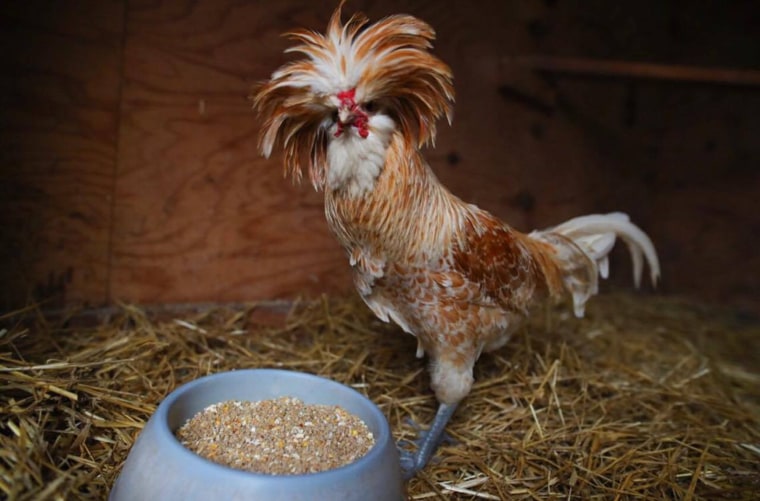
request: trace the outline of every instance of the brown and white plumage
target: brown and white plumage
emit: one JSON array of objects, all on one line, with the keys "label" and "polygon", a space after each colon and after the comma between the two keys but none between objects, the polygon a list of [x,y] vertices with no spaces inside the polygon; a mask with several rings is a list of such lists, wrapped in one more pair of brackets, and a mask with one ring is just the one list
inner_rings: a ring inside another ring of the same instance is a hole
[{"label": "brown and white plumage", "polygon": [[435,32],[429,25],[409,15],[390,16],[372,25],[362,14],[355,14],[343,25],[340,5],[331,18],[325,35],[303,29],[287,34],[298,43],[289,50],[305,57],[284,65],[253,91],[254,106],[263,120],[260,139],[260,151],[268,157],[278,144],[285,150],[285,172],[298,180],[306,170],[314,187],[325,191],[325,214],[330,227],[347,252],[358,293],[380,319],[393,321],[418,339],[418,356],[429,356],[432,387],[440,404],[438,414],[415,457],[404,457],[409,474],[421,468],[431,456],[455,407],[469,392],[473,382],[472,368],[482,352],[501,347],[535,304],[570,296],[579,317],[588,298],[597,292],[598,275],[607,276],[607,256],[618,236],[628,244],[634,260],[634,274],[637,285],[646,260],[654,283],[660,274],[657,256],[650,239],[622,213],[586,216],[528,235],[516,231],[492,215],[455,197],[438,181],[418,149],[434,139],[437,119],[451,116],[454,93],[450,68],[429,52]]}]

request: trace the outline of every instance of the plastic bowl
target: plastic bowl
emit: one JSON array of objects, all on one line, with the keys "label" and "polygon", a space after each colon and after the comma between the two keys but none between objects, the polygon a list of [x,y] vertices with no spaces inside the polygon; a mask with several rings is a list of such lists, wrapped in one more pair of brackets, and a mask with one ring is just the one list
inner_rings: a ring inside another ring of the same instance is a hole
[{"label": "plastic bowl", "polygon": [[[275,369],[256,369],[225,372],[201,378],[179,387],[162,402],[139,435],[110,493],[110,501],[181,500],[258,500],[277,501],[308,500],[312,501],[359,500],[395,501],[405,499],[398,454],[387,421],[381,411],[367,398],[345,385],[310,374]],[[375,436],[375,445],[366,455],[351,464],[324,472],[296,475],[269,475],[252,473],[223,466],[200,457],[183,446],[173,432],[206,406],[229,400],[244,400],[255,401],[276,398],[282,396],[296,397],[309,404],[339,405],[362,419]]]}]

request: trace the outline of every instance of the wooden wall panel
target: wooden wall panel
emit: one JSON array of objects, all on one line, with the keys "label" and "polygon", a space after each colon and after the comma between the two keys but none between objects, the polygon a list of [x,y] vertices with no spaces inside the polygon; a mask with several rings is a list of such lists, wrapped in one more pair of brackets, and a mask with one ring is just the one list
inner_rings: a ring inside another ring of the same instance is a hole
[{"label": "wooden wall panel", "polygon": [[252,83],[270,73],[278,62],[284,42],[279,37],[281,23],[298,16],[282,7],[260,2],[161,2],[130,3],[126,48],[120,158],[114,227],[112,299],[153,303],[162,302],[229,301],[268,299],[334,290],[349,282],[342,252],[327,233],[320,196],[309,186],[294,187],[282,177],[280,158],[267,161],[259,157],[256,147],[257,122],[246,96]]},{"label": "wooden wall panel", "polygon": [[[287,59],[282,31],[301,25],[322,31],[337,1],[158,0],[100,1],[77,0],[73,3],[5,2],[0,5],[3,74],[0,78],[0,239],[1,307],[24,304],[32,298],[56,298],[52,304],[133,302],[158,303],[261,300],[351,290],[347,261],[325,227],[321,196],[306,185],[295,187],[281,177],[281,158],[261,159],[256,152],[257,120],[246,98],[252,82],[266,77]],[[624,210],[653,236],[664,261],[663,291],[760,309],[759,219],[753,205],[760,193],[758,134],[760,130],[760,98],[755,90],[537,74],[509,63],[510,55],[539,54],[709,65],[756,66],[757,43],[749,3],[704,2],[688,12],[660,2],[576,2],[520,1],[356,0],[347,3],[345,11],[362,10],[372,19],[404,11],[432,23],[438,34],[434,51],[454,69],[457,98],[453,127],[440,123],[437,148],[425,152],[437,175],[456,194],[491,211],[523,231],[544,227],[583,213]],[[629,264],[624,252],[615,252],[612,281],[629,286]]]},{"label": "wooden wall panel", "polygon": [[102,304],[106,299],[110,221],[118,119],[122,38],[124,6],[122,2],[96,0],[70,3],[33,1],[23,2],[3,2],[0,6],[0,107],[0,289],[0,309],[22,306],[35,299],[46,299],[46,307],[70,303]]},{"label": "wooden wall panel", "polygon": [[[562,76],[554,74],[528,87],[533,93],[542,88],[555,109],[551,122],[572,124],[582,132],[582,142],[554,155],[557,161],[584,151],[593,156],[584,170],[571,169],[577,175],[588,175],[587,190],[576,193],[590,201],[592,211],[605,211],[618,208],[629,212],[654,238],[664,267],[660,291],[735,306],[760,317],[760,212],[753,207],[760,194],[760,89],[756,86],[732,85],[709,85],[704,83],[623,78]],[[760,41],[757,35],[758,4],[751,2],[697,2],[686,9],[674,2],[606,2],[602,0],[557,2],[532,22],[541,54],[698,66],[707,70],[714,68],[758,69]],[[628,280],[627,272],[614,277],[618,284]],[[616,257],[628,259],[621,251]]]}]

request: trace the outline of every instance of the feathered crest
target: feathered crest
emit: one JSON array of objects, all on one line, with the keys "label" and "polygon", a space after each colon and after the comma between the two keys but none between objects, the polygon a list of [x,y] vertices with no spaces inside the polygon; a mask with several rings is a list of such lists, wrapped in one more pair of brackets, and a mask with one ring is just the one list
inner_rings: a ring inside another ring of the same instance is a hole
[{"label": "feathered crest", "polygon": [[434,140],[437,120],[445,115],[450,124],[454,97],[451,71],[447,65],[429,52],[436,33],[427,23],[408,15],[392,15],[372,25],[362,13],[355,13],[344,25],[341,21],[342,0],[329,21],[326,34],[304,29],[295,30],[284,35],[299,43],[285,51],[303,54],[307,58],[289,62],[274,72],[270,80],[255,86],[252,97],[254,108],[263,119],[258,148],[268,158],[279,141],[285,151],[285,172],[296,180],[301,180],[303,168],[307,169],[313,185],[318,189],[324,186],[326,153],[333,112],[336,108],[335,93],[356,88],[356,102],[376,102],[393,118],[404,137],[412,146],[419,147]]}]

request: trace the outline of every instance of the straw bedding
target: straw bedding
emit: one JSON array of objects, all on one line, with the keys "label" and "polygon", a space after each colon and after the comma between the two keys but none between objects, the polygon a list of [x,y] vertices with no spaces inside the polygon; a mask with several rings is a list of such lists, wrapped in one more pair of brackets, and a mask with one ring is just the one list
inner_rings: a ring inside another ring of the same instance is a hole
[{"label": "straw bedding", "polygon": [[[441,448],[436,461],[408,484],[409,499],[755,499],[760,489],[760,373],[757,344],[760,328],[756,322],[679,300],[614,293],[593,299],[584,320],[576,320],[564,309],[546,309],[497,353],[484,355],[476,368],[476,384],[448,427],[452,442]],[[179,385],[200,376],[229,369],[279,367],[319,374],[353,386],[373,399],[386,414],[398,439],[414,437],[413,422],[428,424],[436,408],[423,362],[414,358],[415,339],[377,320],[353,297],[315,300],[288,306],[289,314],[278,317],[278,304],[149,311],[130,306],[102,312],[97,322],[30,320],[29,311],[4,315],[0,332],[0,493],[9,499],[104,499],[139,431],[163,397]]]}]

